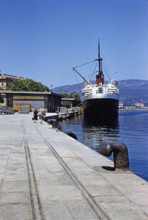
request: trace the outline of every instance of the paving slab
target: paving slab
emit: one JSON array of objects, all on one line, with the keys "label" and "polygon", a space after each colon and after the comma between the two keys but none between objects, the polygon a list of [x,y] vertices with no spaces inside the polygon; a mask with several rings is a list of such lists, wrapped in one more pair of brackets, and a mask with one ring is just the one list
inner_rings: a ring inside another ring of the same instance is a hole
[{"label": "paving slab", "polygon": [[32,120],[32,114],[22,115],[24,114],[16,114],[12,115],[0,115],[0,220],[34,220],[38,219],[45,220],[94,220],[98,219],[105,220],[144,220],[148,219],[148,183],[130,171],[114,170],[114,166],[113,162],[84,145],[57,129],[52,128],[48,123],[37,121],[35,124]]}]

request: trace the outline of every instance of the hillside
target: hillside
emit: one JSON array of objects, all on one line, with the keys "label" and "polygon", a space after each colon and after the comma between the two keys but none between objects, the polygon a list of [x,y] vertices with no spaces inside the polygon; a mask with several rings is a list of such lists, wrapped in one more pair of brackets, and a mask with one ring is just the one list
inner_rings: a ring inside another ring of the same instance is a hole
[{"label": "hillside", "polygon": [[[134,105],[134,103],[139,102],[143,102],[147,107],[148,105],[148,80],[137,80],[132,79],[128,80],[122,80],[118,82],[119,87],[120,91],[120,101],[122,101],[127,105]],[[81,90],[83,86],[83,83],[79,83],[81,84],[66,85],[54,88],[53,91],[53,92],[58,93],[60,93],[64,91],[69,94],[73,91],[75,91],[79,93],[81,97]]]}]

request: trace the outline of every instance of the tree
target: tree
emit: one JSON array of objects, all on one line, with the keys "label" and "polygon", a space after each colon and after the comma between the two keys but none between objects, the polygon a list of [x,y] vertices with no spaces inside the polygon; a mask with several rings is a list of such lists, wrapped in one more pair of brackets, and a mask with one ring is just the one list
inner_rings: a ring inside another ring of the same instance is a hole
[{"label": "tree", "polygon": [[12,90],[13,91],[41,91],[39,92],[44,91],[50,91],[48,87],[39,82],[37,82],[31,79],[25,79],[23,80],[13,80],[9,86],[8,85],[8,89]]},{"label": "tree", "polygon": [[80,97],[78,93],[75,91],[74,91],[69,94],[64,91],[59,94],[63,96],[61,97],[68,98],[73,98],[78,101],[80,101]]},{"label": "tree", "polygon": [[69,97],[69,96],[66,92],[62,91],[60,94],[61,96],[65,98]]},{"label": "tree", "polygon": [[80,101],[80,97],[78,93],[75,91],[71,92],[72,93],[68,96],[71,98],[74,98],[75,100]]}]

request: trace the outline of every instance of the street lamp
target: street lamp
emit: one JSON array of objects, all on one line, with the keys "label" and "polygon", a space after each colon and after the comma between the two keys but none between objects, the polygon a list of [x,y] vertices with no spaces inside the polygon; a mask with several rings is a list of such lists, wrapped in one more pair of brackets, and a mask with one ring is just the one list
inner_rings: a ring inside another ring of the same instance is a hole
[{"label": "street lamp", "polygon": [[51,93],[52,91],[53,85],[51,83]]}]

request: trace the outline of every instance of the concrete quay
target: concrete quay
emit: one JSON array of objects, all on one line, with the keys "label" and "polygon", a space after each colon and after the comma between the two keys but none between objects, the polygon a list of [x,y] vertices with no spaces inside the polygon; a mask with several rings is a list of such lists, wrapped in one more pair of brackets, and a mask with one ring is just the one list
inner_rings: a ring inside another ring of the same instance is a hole
[{"label": "concrete quay", "polygon": [[40,121],[34,122],[31,114],[15,114],[13,115],[0,115],[0,220],[94,220],[98,219],[105,220],[148,220],[148,183],[130,171],[125,171],[119,170],[113,171],[113,162],[99,154],[60,131],[56,129],[51,128],[51,126],[45,122],[40,123]]}]

